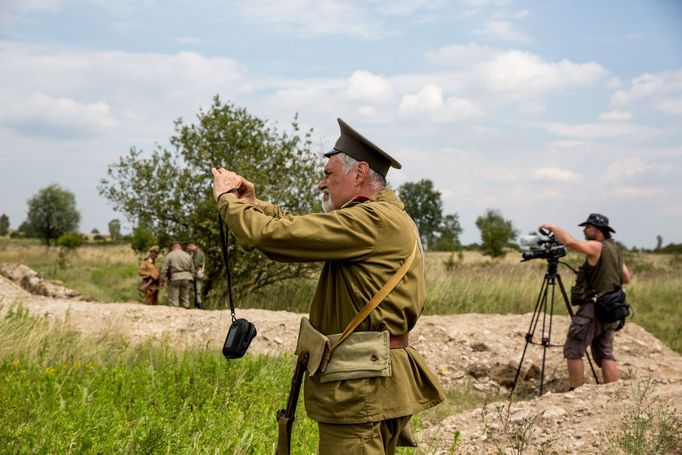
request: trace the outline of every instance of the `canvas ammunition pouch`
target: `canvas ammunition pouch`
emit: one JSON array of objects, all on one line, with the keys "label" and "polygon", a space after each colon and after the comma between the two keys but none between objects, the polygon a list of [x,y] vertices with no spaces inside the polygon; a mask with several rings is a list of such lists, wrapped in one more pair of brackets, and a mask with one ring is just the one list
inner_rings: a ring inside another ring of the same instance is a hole
[{"label": "canvas ammunition pouch", "polygon": [[315,329],[307,318],[302,318],[297,342],[296,355],[307,352],[309,356],[307,369],[310,376],[317,374],[321,383],[341,380],[391,376],[390,347],[402,348],[407,346],[407,334],[391,337],[388,331],[376,331],[354,332],[360,323],[384,300],[409,269],[416,255],[418,245],[416,241],[412,253],[397,271],[377,293],[355,316],[346,327],[342,333],[325,335]]},{"label": "canvas ammunition pouch", "polygon": [[388,331],[379,331],[355,332],[349,335],[331,354],[330,349],[341,337],[342,333],[325,336],[314,328],[307,318],[302,318],[296,352],[297,356],[306,351],[310,355],[307,367],[308,374],[311,376],[317,373],[319,381],[323,383],[342,380],[378,377],[386,377],[391,375],[390,342],[391,338]]}]

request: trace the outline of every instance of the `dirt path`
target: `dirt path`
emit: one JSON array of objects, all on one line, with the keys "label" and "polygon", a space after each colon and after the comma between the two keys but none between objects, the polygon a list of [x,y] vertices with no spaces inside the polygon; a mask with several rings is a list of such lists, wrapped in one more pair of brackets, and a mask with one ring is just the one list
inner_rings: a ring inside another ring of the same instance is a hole
[{"label": "dirt path", "polygon": [[[497,453],[496,447],[509,447],[511,443],[505,436],[505,424],[514,428],[527,422],[533,422],[529,440],[534,450],[544,447],[559,453],[603,453],[607,439],[603,435],[617,429],[625,414],[633,405],[632,388],[643,381],[652,381],[652,395],[682,411],[682,358],[636,324],[630,323],[616,335],[616,352],[623,381],[598,387],[590,377],[586,386],[567,394],[566,371],[560,348],[550,348],[547,353],[544,382],[547,393],[537,399],[536,394],[543,349],[529,344],[517,393],[527,399],[514,402],[505,418],[498,418],[494,404],[465,413],[446,416],[422,430],[420,437],[430,453],[448,453],[456,430],[462,435],[457,453]],[[446,388],[467,383],[482,394],[508,393],[524,346],[531,315],[467,315],[423,316],[411,335],[410,344],[423,354]],[[180,346],[206,346],[220,350],[230,319],[229,311],[187,310],[163,306],[153,307],[130,303],[105,304],[32,295],[0,275],[0,300],[3,313],[14,303],[25,305],[32,313],[47,316],[86,334],[117,330],[135,342],[151,338],[162,339]],[[249,351],[250,355],[293,352],[301,315],[283,311],[239,310],[238,315],[256,323],[258,334]],[[552,344],[562,344],[568,324],[568,317],[554,316]],[[485,428],[493,430],[494,438],[487,434]]]}]

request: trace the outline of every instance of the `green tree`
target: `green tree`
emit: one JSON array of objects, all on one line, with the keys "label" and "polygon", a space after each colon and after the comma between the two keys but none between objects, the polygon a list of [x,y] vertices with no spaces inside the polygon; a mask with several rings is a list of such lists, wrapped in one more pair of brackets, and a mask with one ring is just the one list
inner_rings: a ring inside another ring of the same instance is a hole
[{"label": "green tree", "polygon": [[488,255],[494,258],[503,257],[506,255],[505,247],[518,235],[518,231],[513,227],[511,220],[505,220],[499,211],[488,209],[484,215],[480,216],[476,219],[476,225],[481,233],[482,244],[481,248],[484,255]]},{"label": "green tree", "polygon": [[[310,131],[302,134],[295,118],[292,133],[280,132],[265,121],[250,114],[244,109],[222,101],[216,96],[209,111],[200,110],[196,124],[187,125],[180,119],[175,122],[175,135],[170,138],[172,150],[159,147],[146,158],[135,148],[108,169],[107,177],[101,180],[99,190],[113,205],[116,210],[125,214],[131,221],[145,220],[146,226],[154,232],[161,245],[168,245],[171,240],[192,240],[206,248],[208,277],[207,290],[213,289],[212,296],[221,306],[225,305],[224,273],[217,220],[217,211],[212,196],[210,167],[221,166],[236,171],[254,183],[260,199],[271,201],[294,214],[320,210],[319,196],[315,184],[319,180],[322,169],[322,155],[311,150]],[[248,252],[230,248],[233,285],[236,294],[246,294],[289,278],[308,276],[319,268],[315,265],[295,263],[277,263],[267,259],[258,251]]]},{"label": "green tree", "polygon": [[120,240],[121,236],[121,224],[119,220],[117,219],[112,219],[108,224],[108,229],[111,241],[116,241]]},{"label": "green tree", "polygon": [[32,235],[41,239],[49,246],[52,240],[56,240],[64,233],[77,230],[80,220],[80,214],[76,208],[75,197],[73,193],[56,184],[52,184],[42,189],[28,201],[28,211],[27,222],[29,231]]},{"label": "green tree", "polygon": [[656,238],[656,245],[655,250],[656,252],[660,252],[663,242],[663,238],[661,235],[657,235]]},{"label": "green tree", "polygon": [[461,246],[459,241],[459,237],[463,230],[460,224],[458,214],[449,214],[444,217],[438,230],[439,235],[432,248],[437,251],[453,251],[460,250]]},{"label": "green tree", "polygon": [[131,245],[132,249],[139,254],[146,252],[156,241],[152,232],[147,228],[143,226],[139,226],[132,231]]},{"label": "green tree", "polygon": [[0,217],[0,236],[4,236],[8,234],[10,225],[9,218],[4,212]]},{"label": "green tree", "polygon": [[85,240],[81,234],[76,232],[71,231],[63,234],[56,240],[56,245],[60,247],[57,262],[58,266],[62,269],[68,268],[69,264],[69,258],[74,251],[83,244]]},{"label": "green tree", "polygon": [[441,195],[439,191],[435,190],[432,181],[428,179],[423,179],[415,183],[411,182],[407,182],[399,187],[399,196],[404,205],[407,212],[414,221],[420,233],[423,245],[429,250],[433,247],[438,237],[438,233],[443,219]]}]

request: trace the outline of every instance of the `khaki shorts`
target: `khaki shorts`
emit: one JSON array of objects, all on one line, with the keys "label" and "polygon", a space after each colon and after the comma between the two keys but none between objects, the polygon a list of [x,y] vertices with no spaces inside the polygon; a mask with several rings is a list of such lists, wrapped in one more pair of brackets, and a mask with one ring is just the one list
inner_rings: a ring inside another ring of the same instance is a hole
[{"label": "khaki shorts", "polygon": [[602,360],[606,359],[611,360],[615,360],[613,353],[613,343],[616,323],[604,325],[597,321],[594,312],[594,304],[586,304],[580,306],[569,327],[567,337],[563,348],[564,358],[571,359],[579,359],[583,357],[586,351],[587,346],[591,344],[591,351],[597,365],[601,367]]}]

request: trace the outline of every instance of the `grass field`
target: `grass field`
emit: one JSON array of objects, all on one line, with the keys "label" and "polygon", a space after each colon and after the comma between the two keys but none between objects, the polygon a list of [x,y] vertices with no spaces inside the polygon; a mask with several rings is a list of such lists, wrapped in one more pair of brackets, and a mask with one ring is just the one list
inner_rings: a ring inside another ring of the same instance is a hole
[{"label": "grass field", "polygon": [[[256,454],[273,453],[277,438],[275,412],[285,405],[293,363],[291,356],[248,356],[235,361],[226,361],[219,352],[196,349],[179,352],[164,345],[151,342],[134,346],[113,334],[97,338],[84,338],[80,334],[49,326],[47,320],[30,316],[24,308],[13,305],[0,323],[0,452],[17,454],[44,453],[72,454],[91,453],[153,454],[160,453],[195,453]],[[417,430],[423,420],[436,420],[444,412],[463,411],[480,405],[485,400],[465,388],[449,390],[447,407],[442,406],[413,419]],[[314,454],[317,443],[316,423],[307,417],[300,402],[294,429],[292,454]],[[400,449],[399,454],[421,453],[411,449]]]},{"label": "grass field", "polygon": [[[520,263],[520,254],[512,252],[502,260],[492,261],[475,252],[465,252],[461,260],[454,255],[452,262],[448,253],[433,252],[426,255],[426,281],[428,297],[425,314],[495,313],[499,314],[532,312],[547,268],[547,262],[541,259]],[[70,266],[64,269],[57,267],[57,248],[46,249],[35,241],[0,239],[0,262],[21,262],[41,272],[48,278],[62,281],[66,286],[77,290],[89,298],[103,302],[141,301],[136,291],[138,258],[128,245],[87,245],[80,248],[69,258]],[[682,309],[679,304],[682,293],[682,258],[678,256],[634,253],[627,253],[624,259],[633,273],[633,282],[627,286],[628,297],[634,312],[633,321],[641,325],[676,351],[682,353]],[[297,280],[270,287],[239,302],[239,306],[306,312],[315,286],[314,280]],[[574,273],[560,264],[559,271],[567,292],[574,281]],[[564,260],[575,268],[582,260],[580,255],[570,253]],[[567,314],[563,302],[557,294],[556,314]],[[161,292],[161,304],[165,299],[165,292]],[[447,262],[453,263],[448,271]]]},{"label": "grass field", "polygon": [[[3,453],[273,453],[276,439],[275,411],[285,403],[293,361],[291,356],[248,356],[238,361],[226,361],[218,352],[196,349],[179,352],[156,342],[135,346],[114,334],[91,339],[49,324],[10,302],[0,302],[11,310],[0,322],[0,446]],[[427,288],[429,295],[427,314],[478,313],[531,313],[547,268],[542,259],[519,264],[517,255],[511,254],[501,261],[491,261],[469,251],[460,260],[443,253],[427,253]],[[29,241],[0,241],[0,262],[21,262],[101,302],[138,301],[135,289],[138,257],[126,246],[84,246],[70,257],[70,266],[63,270],[56,266],[57,251]],[[682,289],[682,261],[675,256],[629,255],[626,260],[636,275],[627,292],[635,310],[635,320],[680,353],[682,341],[678,328],[682,325],[682,313],[677,306]],[[313,280],[284,284],[240,304],[305,312],[315,284]],[[480,406],[485,399],[466,386],[449,388],[446,403],[413,419],[416,429],[427,422]],[[300,405],[295,426],[294,453],[314,453],[317,442],[316,424],[306,417]],[[560,271],[568,291],[573,280],[573,273],[563,266]],[[578,265],[580,256],[566,257],[569,264]],[[419,450],[399,449],[400,454],[421,454]],[[556,313],[565,313],[561,301]]]}]

